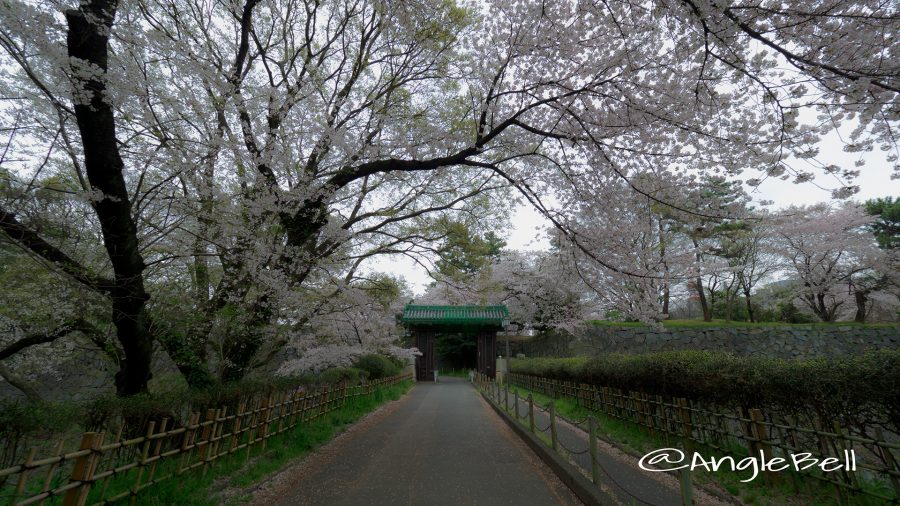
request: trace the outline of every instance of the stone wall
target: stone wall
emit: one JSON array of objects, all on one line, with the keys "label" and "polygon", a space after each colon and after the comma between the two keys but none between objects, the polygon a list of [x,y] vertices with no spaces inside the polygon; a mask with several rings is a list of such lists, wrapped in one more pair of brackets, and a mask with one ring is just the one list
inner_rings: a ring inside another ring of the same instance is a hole
[{"label": "stone wall", "polygon": [[693,349],[730,352],[740,355],[761,356],[777,358],[807,358],[849,355],[880,349],[897,349],[900,345],[900,326],[864,327],[837,324],[828,327],[808,325],[775,326],[668,328],[659,330],[651,327],[621,327],[589,325],[576,331],[572,334],[552,332],[541,335],[525,342],[511,343],[511,353],[535,357],[566,357],[618,352],[633,353]]}]

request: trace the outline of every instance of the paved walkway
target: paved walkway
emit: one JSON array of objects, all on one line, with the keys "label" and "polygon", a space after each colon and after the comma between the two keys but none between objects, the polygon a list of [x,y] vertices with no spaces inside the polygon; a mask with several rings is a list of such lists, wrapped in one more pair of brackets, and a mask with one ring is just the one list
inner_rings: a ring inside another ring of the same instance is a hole
[{"label": "paved walkway", "polygon": [[442,378],[440,384],[419,383],[394,410],[370,427],[350,435],[329,453],[311,455],[304,464],[307,470],[298,474],[280,504],[341,505],[526,505],[579,504],[576,498],[509,428],[466,381],[453,378]]}]

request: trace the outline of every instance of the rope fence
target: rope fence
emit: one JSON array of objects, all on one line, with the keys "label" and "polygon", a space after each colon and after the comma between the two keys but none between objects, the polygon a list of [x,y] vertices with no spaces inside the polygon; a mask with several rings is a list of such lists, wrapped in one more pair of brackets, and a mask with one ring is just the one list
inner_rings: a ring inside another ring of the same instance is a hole
[{"label": "rope fence", "polygon": [[[701,447],[737,458],[764,456],[769,462],[773,458],[790,459],[789,455],[807,453],[818,459],[834,458],[842,462],[852,453],[855,457],[855,468],[826,473],[812,469],[802,469],[787,474],[796,493],[809,492],[810,480],[833,486],[839,504],[854,504],[853,498],[865,496],[890,504],[899,504],[900,490],[900,437],[893,435],[886,437],[881,428],[872,429],[869,436],[852,435],[848,429],[835,422],[812,421],[812,427],[801,426],[796,420],[776,420],[775,414],[766,414],[760,409],[736,409],[734,414],[715,410],[684,398],[670,398],[631,391],[627,392],[607,387],[512,373],[505,375],[507,384],[556,399],[568,398],[586,410],[639,427],[648,435],[681,442],[688,451],[696,451]],[[781,483],[785,476],[771,471],[764,471],[762,475],[768,485]],[[595,420],[589,415],[587,432],[593,437]],[[581,427],[583,422],[568,421],[573,425]]]},{"label": "rope fence", "polygon": [[[484,393],[490,401],[514,417],[517,422],[528,421],[530,431],[533,435],[550,429],[550,444],[553,450],[559,453],[565,452],[573,456],[589,454],[591,465],[591,481],[600,488],[604,485],[601,473],[606,476],[606,481],[613,484],[625,494],[629,496],[634,503],[650,505],[651,503],[643,499],[615,480],[609,472],[603,467],[598,458],[598,442],[596,426],[596,419],[592,416],[588,416],[585,420],[589,424],[587,448],[581,449],[571,448],[564,444],[560,438],[557,424],[558,419],[568,420],[556,413],[555,403],[551,400],[545,408],[535,403],[531,393],[523,402],[527,410],[524,416],[519,416],[519,397],[517,389],[512,391],[512,406],[510,406],[510,382],[506,383],[503,388],[491,378],[478,374],[475,381],[476,387]],[[545,428],[536,427],[534,419],[534,413],[536,409],[540,412],[548,413],[549,421]],[[684,505],[692,504],[690,486],[682,488]]]},{"label": "rope fence", "polygon": [[374,394],[378,388],[395,385],[413,378],[408,374],[381,379],[354,386],[324,387],[313,390],[298,388],[241,401],[233,413],[226,407],[208,409],[203,413],[192,413],[181,427],[176,427],[170,418],[149,422],[142,436],[124,439],[121,428],[109,441],[105,433],[87,432],[82,435],[79,449],[63,453],[63,442],[57,445],[51,456],[37,459],[37,449],[31,448],[22,464],[0,470],[0,503],[15,506],[54,504],[75,506],[108,504],[135,498],[148,488],[189,472],[207,473],[213,462],[227,455],[242,454],[248,460],[253,449],[265,450],[269,439],[303,424],[308,424],[345,405],[348,400]]}]

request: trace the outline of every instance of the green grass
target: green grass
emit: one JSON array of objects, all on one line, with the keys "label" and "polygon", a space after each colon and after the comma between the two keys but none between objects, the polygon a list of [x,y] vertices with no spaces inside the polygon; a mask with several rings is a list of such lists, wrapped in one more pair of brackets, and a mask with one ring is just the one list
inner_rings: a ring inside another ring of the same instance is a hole
[{"label": "green grass", "polygon": [[[345,428],[388,401],[398,399],[414,385],[411,380],[392,386],[379,387],[370,395],[350,399],[342,406],[316,420],[300,425],[280,435],[269,438],[264,452],[258,445],[247,459],[243,451],[213,461],[205,475],[197,470],[161,482],[142,491],[137,497],[137,504],[154,505],[191,505],[242,504],[250,498],[239,494],[240,490],[248,488],[281,469],[286,465],[309,453],[330,440]],[[130,473],[110,484],[106,497],[112,496],[126,489],[129,483],[134,483],[134,476]],[[173,457],[161,463],[156,475],[163,476],[171,471],[177,464],[179,458]],[[97,501],[99,493],[95,486],[87,503]],[[223,490],[234,491],[234,496],[227,499],[221,495]]]},{"label": "green grass", "polygon": [[[728,321],[716,319],[708,323],[702,320],[669,320],[662,322],[665,328],[701,328],[718,327],[741,328],[749,327],[754,328],[765,328],[774,327],[783,328],[802,327],[829,328],[841,326],[849,326],[865,328],[894,328],[900,325],[892,322],[876,323],[841,322],[831,323],[820,322],[795,324],[780,322],[758,322]],[[601,320],[588,320],[588,324],[597,326],[620,327],[646,327],[646,323],[638,322],[620,322]]]},{"label": "green grass", "polygon": [[[779,472],[780,483],[767,485],[762,476],[750,482],[739,481],[750,477],[749,472],[733,472],[722,469],[714,473],[698,470],[692,471],[692,479],[698,484],[716,484],[747,504],[771,506],[786,504],[815,504],[830,505],[838,503],[834,487],[810,478],[802,478],[792,472]],[[546,395],[519,387],[510,387],[510,396],[516,391],[522,399],[532,394],[535,404],[546,408],[551,400],[555,403],[556,413],[571,420],[579,421],[590,415],[595,416],[600,437],[634,455],[642,455],[654,449],[676,447],[682,444],[679,438],[657,433],[651,436],[647,430],[633,423],[588,410],[569,398],[552,399]],[[856,495],[852,497],[853,505],[877,505],[886,503],[867,496]],[[880,483],[861,483],[862,487],[886,495],[891,495],[890,487]],[[728,454],[737,458],[746,457],[748,453],[747,448],[733,444],[727,444]],[[704,457],[723,457],[726,453],[710,448],[699,450]]]}]

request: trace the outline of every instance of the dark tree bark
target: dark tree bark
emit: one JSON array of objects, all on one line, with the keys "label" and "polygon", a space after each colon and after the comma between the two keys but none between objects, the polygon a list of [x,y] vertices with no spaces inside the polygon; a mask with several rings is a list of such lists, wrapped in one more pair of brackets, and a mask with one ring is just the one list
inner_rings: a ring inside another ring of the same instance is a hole
[{"label": "dark tree bark", "polygon": [[867,292],[862,290],[858,290],[854,292],[855,303],[857,308],[854,321],[860,323],[864,323],[868,315],[868,303],[869,301]]},{"label": "dark tree bark", "polygon": [[[111,293],[113,307],[112,317],[124,354],[120,370],[116,375],[117,395],[126,396],[144,392],[151,375],[152,341],[145,305],[149,297],[144,288],[143,273],[145,266],[139,248],[136,225],[131,213],[131,205],[124,178],[124,166],[117,144],[113,109],[106,99],[105,79],[108,68],[108,54],[109,34],[113,24],[118,2],[114,0],[91,0],[83,3],[79,8],[66,11],[65,15],[69,28],[67,38],[68,55],[72,58],[74,83],[77,89],[74,111],[83,143],[85,167],[91,187],[103,194],[93,205],[101,225],[104,243],[114,270],[114,284]],[[100,74],[85,71],[85,66],[101,69]]]},{"label": "dark tree bark", "polygon": [[838,308],[844,303],[842,302],[828,303],[825,293],[806,294],[803,299],[814,313],[823,322],[828,323],[832,323],[835,321]]},{"label": "dark tree bark", "polygon": [[712,313],[711,309],[704,292],[704,286],[703,288],[702,278],[698,276],[695,280],[696,287],[700,304],[702,310],[704,321],[708,322],[712,321]]},{"label": "dark tree bark", "polygon": [[[695,280],[696,288],[703,315],[704,321],[708,322],[712,321],[712,310],[708,302],[705,294],[701,276],[698,275]],[[699,250],[699,242],[695,237],[691,237],[694,247],[698,249],[695,257],[699,265],[702,259]]]},{"label": "dark tree bark", "polygon": [[743,291],[745,299],[748,316],[750,322],[755,322],[755,317],[752,306],[751,301],[751,295],[750,291],[745,288]]}]

